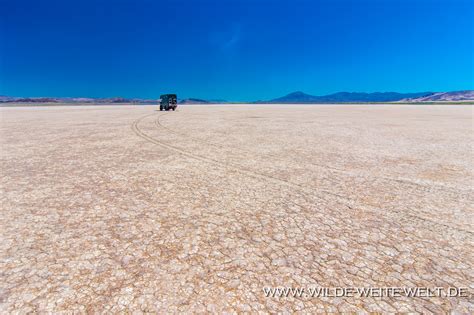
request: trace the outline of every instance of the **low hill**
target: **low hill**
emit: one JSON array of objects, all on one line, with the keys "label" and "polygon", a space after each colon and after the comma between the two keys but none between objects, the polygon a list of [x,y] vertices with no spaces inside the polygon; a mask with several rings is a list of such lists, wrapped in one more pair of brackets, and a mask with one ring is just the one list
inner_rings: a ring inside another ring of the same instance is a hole
[{"label": "low hill", "polygon": [[223,100],[208,100],[193,98],[186,98],[188,99],[183,99],[179,101],[179,104],[185,104],[183,105],[190,104],[220,104],[227,103],[227,101]]},{"label": "low hill", "polygon": [[415,98],[411,98],[402,100],[402,101],[413,102],[434,102],[457,101],[474,101],[474,90],[464,90],[466,91],[443,92],[432,93],[432,94],[426,96]]},{"label": "low hill", "polygon": [[116,97],[106,98],[70,97],[18,97],[0,96],[0,103],[56,103],[79,104],[157,104],[158,100],[147,99],[131,98]]},{"label": "low hill", "polygon": [[194,98],[186,98],[188,99],[183,99],[179,101],[179,104],[210,104],[211,102],[206,100]]}]

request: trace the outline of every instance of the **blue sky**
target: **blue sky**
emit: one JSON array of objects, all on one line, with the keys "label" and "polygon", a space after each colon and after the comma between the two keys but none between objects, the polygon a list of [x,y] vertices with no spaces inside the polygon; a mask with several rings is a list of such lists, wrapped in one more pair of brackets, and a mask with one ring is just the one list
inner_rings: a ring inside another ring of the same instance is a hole
[{"label": "blue sky", "polygon": [[468,0],[311,0],[275,1],[265,0],[177,0],[171,1],[133,0],[55,0],[28,1],[22,0],[0,0],[0,94],[15,96],[71,96],[110,97],[114,96],[156,98],[162,93],[174,92],[183,97],[245,101],[270,99],[298,90],[317,95],[343,91],[371,92],[376,91],[416,92],[474,89],[474,1]]}]

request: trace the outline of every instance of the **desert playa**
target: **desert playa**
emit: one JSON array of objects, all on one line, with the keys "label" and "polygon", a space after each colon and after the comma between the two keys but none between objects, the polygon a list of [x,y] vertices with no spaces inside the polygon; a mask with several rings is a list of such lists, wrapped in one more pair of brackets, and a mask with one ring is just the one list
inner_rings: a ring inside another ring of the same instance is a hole
[{"label": "desert playa", "polygon": [[[195,106],[180,106],[175,112],[158,112],[156,106],[56,106],[0,108],[1,184],[0,239],[0,312],[169,312],[374,312],[473,313],[474,267],[473,107],[457,105],[238,105]],[[468,288],[467,295],[422,297],[360,297],[267,296],[263,289],[277,287],[305,288],[316,287],[387,287]]]}]

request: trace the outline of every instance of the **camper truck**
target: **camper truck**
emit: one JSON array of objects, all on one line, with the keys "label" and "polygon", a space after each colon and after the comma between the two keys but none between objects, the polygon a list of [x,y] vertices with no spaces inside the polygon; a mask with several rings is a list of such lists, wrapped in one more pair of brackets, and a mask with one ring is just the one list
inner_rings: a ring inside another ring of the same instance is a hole
[{"label": "camper truck", "polygon": [[177,107],[177,95],[175,94],[165,94],[160,96],[160,111],[164,111],[162,110],[169,111],[171,108],[174,112]]}]

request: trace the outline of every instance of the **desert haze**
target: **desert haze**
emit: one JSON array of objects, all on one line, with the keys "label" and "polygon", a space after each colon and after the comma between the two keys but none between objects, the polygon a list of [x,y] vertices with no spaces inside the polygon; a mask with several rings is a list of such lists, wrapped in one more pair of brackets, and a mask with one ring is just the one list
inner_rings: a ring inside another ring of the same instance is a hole
[{"label": "desert haze", "polygon": [[474,276],[473,111],[472,106],[400,105],[226,105],[222,106],[179,106],[176,112],[158,112],[156,106],[72,106],[0,108],[1,133],[0,292],[0,312],[119,312],[123,311],[202,312],[375,312],[474,313],[473,296],[417,298],[403,296],[395,298],[359,297],[267,297],[264,288],[355,287],[451,287],[472,289]]}]

